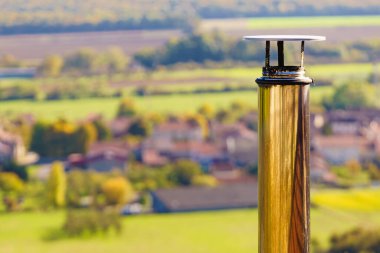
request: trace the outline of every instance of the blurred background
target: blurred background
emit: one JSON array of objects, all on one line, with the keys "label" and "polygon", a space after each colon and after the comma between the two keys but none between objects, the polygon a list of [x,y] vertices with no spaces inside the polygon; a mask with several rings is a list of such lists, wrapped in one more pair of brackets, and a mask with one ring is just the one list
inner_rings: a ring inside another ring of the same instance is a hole
[{"label": "blurred background", "polygon": [[[302,34],[327,36],[327,43],[306,43],[306,73],[316,81],[311,90],[311,240],[312,252],[380,252],[380,64],[380,3],[376,0],[326,0],[312,1],[274,0],[270,1],[224,0],[109,0],[73,1],[51,0],[0,0],[0,252],[58,252],[221,253],[239,253],[258,252],[257,187],[257,86],[253,80],[260,76],[264,58],[264,44],[241,41],[243,35],[272,34]],[[285,64],[299,65],[299,43],[285,43]],[[277,53],[273,50],[273,62]]]}]

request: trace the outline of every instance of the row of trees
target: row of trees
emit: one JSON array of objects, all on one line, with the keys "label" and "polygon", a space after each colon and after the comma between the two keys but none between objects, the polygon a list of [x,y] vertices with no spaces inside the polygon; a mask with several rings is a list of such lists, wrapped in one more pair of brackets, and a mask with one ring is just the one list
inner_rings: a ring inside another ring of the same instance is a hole
[{"label": "row of trees", "polygon": [[223,34],[218,32],[214,32],[210,34],[192,34],[185,38],[170,41],[162,48],[155,50],[144,50],[134,55],[135,60],[145,67],[151,69],[161,65],[171,65],[182,62],[190,62],[203,63],[206,61],[214,61],[219,62],[227,60],[258,61],[262,59],[262,54],[255,45],[238,41],[232,41]]},{"label": "row of trees", "polygon": [[52,100],[77,99],[86,98],[104,98],[121,97],[126,93],[124,88],[116,88],[110,87],[110,81],[103,77],[99,77],[95,80],[90,77],[82,77],[78,78],[73,78],[51,79],[42,81],[38,80],[32,81],[27,80],[19,81],[21,80],[13,81],[8,85],[0,86],[0,100],[31,100],[35,101]]},{"label": "row of trees", "polygon": [[[161,48],[154,50],[144,50],[134,55],[134,59],[147,68],[151,69],[161,65],[171,65],[186,62],[204,63],[208,61],[220,62],[229,60],[229,61],[252,62],[250,61],[262,62],[263,60],[262,48],[256,44],[238,40],[233,40],[229,38],[224,34],[215,31],[210,34],[204,34],[196,33],[192,34],[187,37],[169,41],[168,43]],[[324,62],[328,63],[335,62],[366,62],[377,59],[380,55],[379,54],[380,45],[379,41],[368,41],[366,42],[354,42],[338,45],[324,45],[311,48],[308,49],[308,58],[309,62]],[[290,62],[295,62],[299,60],[293,56],[298,55],[299,45],[288,44],[286,52],[286,60]],[[275,58],[277,52],[271,53]]]},{"label": "row of trees", "polygon": [[97,52],[90,48],[83,48],[76,52],[63,57],[57,55],[53,55],[46,58],[39,67],[39,72],[45,76],[59,76],[62,71],[67,73],[84,75],[97,74],[109,74],[109,75],[126,71],[129,63],[129,58],[125,54],[123,50],[117,47],[112,47],[103,52]]},{"label": "row of trees", "polygon": [[137,163],[131,163],[126,173],[121,170],[114,171],[109,173],[100,173],[89,170],[72,170],[66,174],[63,164],[59,162],[54,162],[51,166],[50,172],[46,182],[39,181],[34,178],[26,179],[21,179],[16,173],[0,171],[0,191],[7,210],[11,211],[22,209],[24,204],[24,208],[36,209],[63,208],[61,207],[76,208],[89,207],[97,209],[102,209],[107,206],[121,207],[136,197],[136,191],[142,193],[159,188],[165,188],[177,186],[202,185],[203,186],[215,186],[217,183],[214,178],[203,173],[199,164],[188,160],[178,160],[177,162],[160,168],[151,169]]},{"label": "row of trees", "polygon": [[367,0],[358,3],[354,0],[333,2],[326,0],[316,2],[312,0],[284,2],[274,0],[270,1],[258,0],[253,5],[251,1],[201,0],[184,1],[162,0],[156,1],[152,4],[131,0],[124,1],[110,0],[106,4],[100,0],[75,2],[69,1],[53,2],[46,0],[32,0],[24,3],[20,9],[20,3],[16,1],[8,1],[1,4],[0,19],[1,33],[6,34],[22,33],[73,32],[101,30],[152,29],[187,28],[194,19],[209,18],[250,17],[254,16],[325,15],[370,14],[378,14],[380,10],[375,1]]},{"label": "row of trees", "polygon": [[377,95],[375,90],[379,88],[374,85],[363,83],[353,82],[349,82],[344,84],[337,87],[332,95],[333,96],[323,98],[322,104],[326,110],[341,109],[359,109],[376,107]]},{"label": "row of trees", "polygon": [[34,198],[35,209],[59,208],[67,206],[73,208],[87,206],[89,202],[93,206],[99,208],[106,206],[113,206],[122,205],[130,201],[134,198],[134,190],[128,180],[128,179],[117,173],[102,174],[90,171],[84,171],[76,170],[66,173],[63,164],[59,162],[54,162],[51,166],[50,173],[46,182],[34,181],[36,179],[23,180],[13,172],[0,172],[0,189],[3,197],[3,201],[9,211],[15,210],[18,205],[22,203],[25,198]]}]

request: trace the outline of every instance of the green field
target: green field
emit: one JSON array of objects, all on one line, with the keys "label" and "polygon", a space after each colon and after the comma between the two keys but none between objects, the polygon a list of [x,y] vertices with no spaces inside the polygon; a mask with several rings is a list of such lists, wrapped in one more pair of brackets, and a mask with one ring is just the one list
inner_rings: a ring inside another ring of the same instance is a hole
[{"label": "green field", "polygon": [[[210,78],[221,78],[227,80],[244,81],[251,80],[252,84],[255,78],[261,76],[261,67],[236,67],[234,68],[221,68],[211,69],[205,68],[177,70],[167,70],[165,69],[153,72],[148,77],[141,74],[132,75],[130,78],[133,80],[147,79],[147,81],[168,81],[200,79],[207,81]],[[333,80],[335,78],[346,79],[367,77],[373,70],[373,64],[369,63],[351,63],[347,64],[334,64],[312,65],[306,67],[307,74],[315,78],[328,78]],[[264,54],[263,56],[263,62],[264,60]]]},{"label": "green field", "polygon": [[325,27],[342,27],[365,26],[380,26],[380,16],[375,15],[373,16],[328,16],[306,17],[298,17],[262,18],[258,18],[250,19],[249,22],[250,27],[254,29],[282,28],[302,28]]},{"label": "green field", "polygon": [[[42,119],[54,119],[58,117],[64,117],[68,119],[79,119],[85,117],[91,113],[101,113],[107,118],[111,118],[115,116],[118,104],[121,100],[117,98],[97,98],[95,99],[65,100],[55,101],[43,101],[39,102],[27,101],[8,101],[0,103],[0,114],[11,115],[22,113],[31,113]],[[151,96],[133,98],[141,112],[145,113],[149,112],[170,113],[193,112],[203,104],[208,103],[218,108],[228,107],[234,101],[242,101],[256,108],[258,103],[256,91],[241,91],[237,92],[202,94]],[[313,87],[311,94],[312,103],[315,104],[325,96],[329,95],[332,91],[332,87]]]},{"label": "green field", "polygon": [[[117,81],[120,85],[127,84],[132,85],[137,82],[143,82],[149,87],[154,89],[177,90],[193,90],[199,88],[206,88],[210,87],[221,88],[227,85],[232,86],[236,85],[251,86],[253,91],[239,91],[224,93],[183,94],[139,97],[133,97],[139,109],[143,112],[173,113],[195,111],[201,104],[208,103],[218,108],[224,107],[228,107],[231,102],[237,100],[243,101],[253,107],[257,107],[257,92],[255,91],[256,85],[254,82],[255,77],[260,76],[261,68],[237,67],[238,68],[179,70],[174,70],[166,69],[153,72],[148,75],[141,73],[131,74],[126,81]],[[117,106],[120,100],[119,98],[95,98],[93,99],[67,100],[34,102],[25,100],[5,101],[0,102],[0,114],[7,114],[30,113],[35,114],[38,118],[53,119],[59,117],[65,117],[71,119],[76,119],[85,117],[90,113],[102,113],[106,118],[111,118],[115,115]],[[316,85],[311,88],[311,101],[312,105],[318,104],[322,98],[331,95],[334,87],[318,86],[318,80],[328,80],[342,82],[349,80],[365,80],[373,70],[372,64],[332,64],[330,65],[320,65],[310,66],[308,70],[308,75],[312,76],[315,80]],[[27,81],[25,85],[38,85],[38,78],[37,80]],[[11,85],[11,81],[8,80],[0,82],[0,85]],[[96,79],[87,78],[86,82],[94,81]],[[130,92],[133,86],[125,86]],[[49,79],[47,83],[54,82]]]},{"label": "green field", "polygon": [[[68,239],[52,240],[50,234],[58,231],[64,220],[64,212],[51,212],[43,213],[36,212],[14,213],[10,214],[0,213],[0,253],[17,253],[22,252],[35,253],[86,252],[96,253],[105,252],[167,253],[248,253],[257,252],[258,222],[257,209],[242,209],[244,210],[218,211],[177,214],[133,216],[123,218],[124,230],[121,236],[112,233],[107,236],[98,236],[94,238]],[[380,227],[380,189],[326,190],[312,190],[312,204],[317,207],[311,210],[311,237],[318,240],[325,248],[328,244],[328,240],[332,233],[339,233],[358,226],[371,228]]]},{"label": "green field", "polygon": [[[39,213],[27,213],[5,214],[0,215],[0,253],[19,253],[26,252],[30,253],[85,252],[97,253],[110,252],[163,253],[248,253],[257,252],[257,209],[243,210],[193,213],[164,215],[154,215],[130,217],[124,217],[124,233],[119,236],[113,234],[103,237],[80,239],[63,239],[55,241],[45,240],[48,234],[57,230],[63,222],[64,216],[63,212]],[[312,209],[311,218],[312,238],[317,238],[326,247],[330,233],[345,231],[356,226],[380,226],[380,215],[375,212],[367,213],[340,211],[322,210]]]},{"label": "green field", "polygon": [[298,17],[274,17],[252,18],[230,19],[217,19],[203,20],[202,23],[203,27],[207,29],[214,28],[218,28],[222,29],[237,26],[241,29],[250,29],[261,30],[288,28],[286,29],[307,28],[323,28],[346,27],[378,26],[380,26],[380,15],[373,15],[371,16],[320,16]]},{"label": "green field", "polygon": [[348,190],[324,190],[314,191],[312,195],[312,203],[322,207],[336,210],[349,211],[372,212],[380,212],[380,189],[368,191],[368,189],[350,189]]}]

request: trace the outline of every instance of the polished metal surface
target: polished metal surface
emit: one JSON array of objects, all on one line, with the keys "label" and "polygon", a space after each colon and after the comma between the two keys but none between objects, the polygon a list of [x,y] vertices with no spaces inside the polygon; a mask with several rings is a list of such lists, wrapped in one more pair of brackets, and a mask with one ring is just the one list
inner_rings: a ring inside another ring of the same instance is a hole
[{"label": "polished metal surface", "polygon": [[[327,38],[320,36],[296,35],[259,35],[257,36],[245,36],[243,40],[265,41],[265,64],[262,77],[256,79],[259,89],[259,122],[258,126],[259,140],[259,171],[258,175],[259,187],[259,253],[309,253],[310,229],[309,225],[310,215],[309,162],[309,88],[313,80],[305,75],[303,64],[304,60],[304,41],[322,41]],[[301,61],[299,66],[286,66],[284,56],[284,41],[301,41]],[[270,66],[270,47],[271,41],[277,41],[278,66]]]},{"label": "polished metal surface", "polygon": [[259,253],[309,253],[309,122],[308,102],[309,92],[309,85],[285,85],[281,81],[277,84],[260,86],[259,91]]},{"label": "polished metal surface", "polygon": [[282,85],[307,84],[312,84],[312,79],[305,76],[305,68],[298,66],[286,66],[282,67],[276,66],[270,66],[266,67],[263,67],[263,76],[255,80],[260,86],[267,85],[278,84],[280,81]]}]

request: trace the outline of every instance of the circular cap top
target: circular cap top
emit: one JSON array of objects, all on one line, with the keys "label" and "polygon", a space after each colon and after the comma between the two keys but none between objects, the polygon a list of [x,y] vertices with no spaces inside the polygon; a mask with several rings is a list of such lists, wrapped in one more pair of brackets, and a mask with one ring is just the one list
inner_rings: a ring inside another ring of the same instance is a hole
[{"label": "circular cap top", "polygon": [[326,40],[326,37],[324,36],[320,36],[302,35],[258,35],[254,36],[244,36],[243,39],[245,40],[249,40],[268,41],[322,41]]}]

